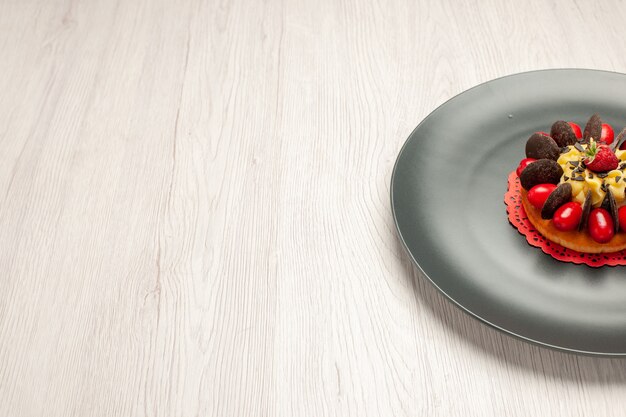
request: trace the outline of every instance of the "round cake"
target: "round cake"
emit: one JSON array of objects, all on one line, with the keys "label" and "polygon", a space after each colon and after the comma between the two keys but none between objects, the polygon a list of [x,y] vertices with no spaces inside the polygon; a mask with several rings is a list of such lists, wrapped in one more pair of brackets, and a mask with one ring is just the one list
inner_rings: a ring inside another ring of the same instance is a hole
[{"label": "round cake", "polygon": [[583,253],[605,253],[616,252],[626,249],[626,154],[625,129],[616,138],[610,125],[603,123],[599,115],[594,114],[587,123],[583,132],[575,122],[556,121],[549,132],[535,132],[526,142],[526,158],[522,159],[516,171],[521,185],[521,200],[528,219],[538,232],[549,240],[567,248]]}]

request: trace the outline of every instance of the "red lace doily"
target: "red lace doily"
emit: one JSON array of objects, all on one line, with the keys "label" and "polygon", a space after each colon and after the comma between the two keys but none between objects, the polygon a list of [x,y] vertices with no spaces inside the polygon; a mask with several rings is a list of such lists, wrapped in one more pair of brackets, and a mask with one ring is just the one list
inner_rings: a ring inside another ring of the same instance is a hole
[{"label": "red lace doily", "polygon": [[585,264],[592,267],[626,265],[626,250],[610,253],[591,254],[578,252],[564,247],[548,240],[535,229],[527,217],[521,201],[521,187],[519,179],[514,170],[508,177],[508,189],[505,195],[505,203],[509,221],[521,234],[525,236],[528,243],[533,246],[539,248],[545,253],[560,261],[578,264]]}]

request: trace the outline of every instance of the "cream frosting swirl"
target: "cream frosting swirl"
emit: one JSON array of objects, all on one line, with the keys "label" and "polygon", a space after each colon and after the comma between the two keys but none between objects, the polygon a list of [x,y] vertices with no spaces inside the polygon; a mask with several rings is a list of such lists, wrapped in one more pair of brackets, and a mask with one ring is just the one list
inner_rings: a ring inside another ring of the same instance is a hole
[{"label": "cream frosting swirl", "polygon": [[[562,152],[557,161],[563,170],[563,174],[559,183],[569,183],[572,187],[572,199],[584,205],[586,193],[591,190],[591,202],[593,207],[599,207],[604,199],[608,188],[614,196],[618,206],[626,204],[626,198],[625,194],[626,186],[626,151],[616,150],[615,154],[620,162],[617,169],[612,170],[605,173],[595,173],[584,167],[582,163],[584,156],[584,151],[582,152],[574,146],[568,146],[566,151]],[[586,150],[587,144],[578,145],[581,149]]]}]

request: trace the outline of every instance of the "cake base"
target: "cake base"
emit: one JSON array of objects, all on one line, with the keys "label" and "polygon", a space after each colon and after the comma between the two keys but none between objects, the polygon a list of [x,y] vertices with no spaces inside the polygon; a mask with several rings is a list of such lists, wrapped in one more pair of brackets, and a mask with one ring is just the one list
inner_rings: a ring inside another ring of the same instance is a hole
[{"label": "cake base", "polygon": [[545,237],[549,240],[562,246],[579,252],[590,253],[608,253],[620,251],[626,249],[626,233],[617,233],[608,243],[599,243],[593,240],[587,231],[561,231],[556,228],[551,220],[546,220],[541,217],[541,211],[532,205],[528,200],[526,190],[521,189],[521,197],[523,206],[529,220],[536,229]]},{"label": "cake base", "polygon": [[520,234],[524,236],[527,243],[531,246],[541,249],[542,252],[561,262],[577,264],[582,264],[595,268],[605,266],[626,266],[626,249],[619,251],[608,253],[589,253],[579,251],[565,247],[548,239],[538,231],[529,219],[524,207],[522,199],[522,188],[515,171],[512,171],[508,177],[508,188],[503,199],[506,205],[507,216],[510,223]]}]

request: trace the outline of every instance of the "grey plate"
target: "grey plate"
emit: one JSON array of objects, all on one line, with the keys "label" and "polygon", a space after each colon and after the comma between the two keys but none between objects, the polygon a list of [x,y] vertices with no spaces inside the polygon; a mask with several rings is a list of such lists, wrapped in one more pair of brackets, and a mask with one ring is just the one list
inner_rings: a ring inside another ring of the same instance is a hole
[{"label": "grey plate", "polygon": [[555,120],[570,120],[579,123],[582,129],[591,114],[597,112],[618,131],[626,125],[626,75],[601,71],[567,69],[539,71],[512,75],[479,85],[453,98],[432,112],[410,135],[397,159],[392,178],[391,197],[394,216],[400,238],[416,264],[440,291],[464,310],[488,324],[527,341],[572,352],[603,355],[626,355],[626,267],[608,267],[596,268],[559,262],[530,245],[508,222],[503,198],[507,187],[507,176],[524,156],[525,140],[535,131],[548,131]]}]

